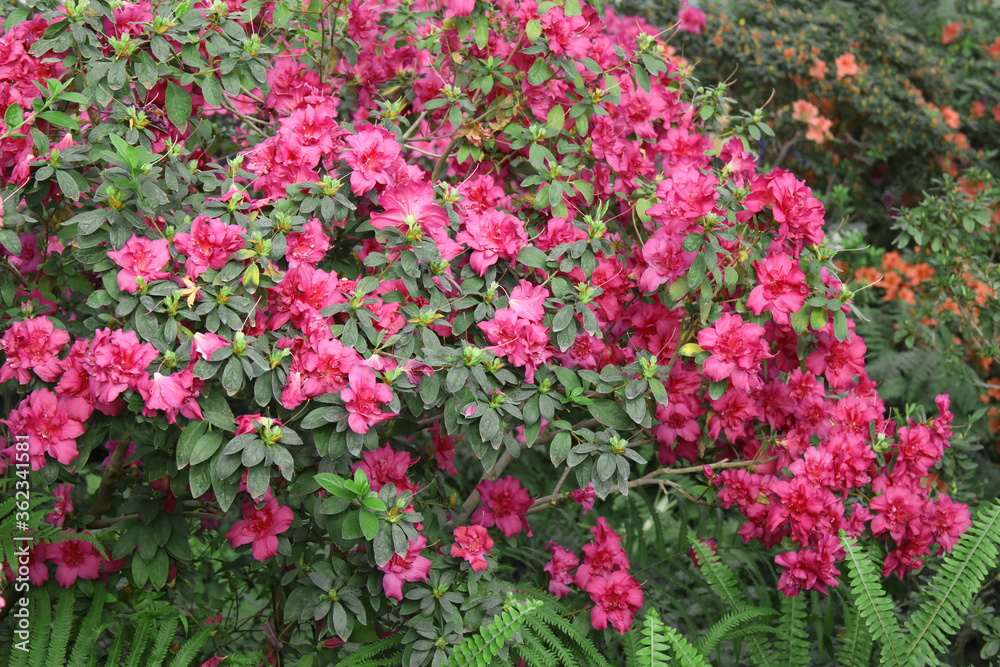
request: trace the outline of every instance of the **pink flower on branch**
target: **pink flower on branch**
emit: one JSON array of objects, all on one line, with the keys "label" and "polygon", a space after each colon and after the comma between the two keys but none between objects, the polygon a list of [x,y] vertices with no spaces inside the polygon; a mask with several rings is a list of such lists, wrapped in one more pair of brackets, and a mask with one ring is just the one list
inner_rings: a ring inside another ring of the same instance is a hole
[{"label": "pink flower on branch", "polygon": [[697,335],[699,346],[712,354],[703,363],[703,371],[708,380],[715,381],[731,379],[734,387],[742,391],[758,390],[763,385],[759,373],[761,361],[772,357],[765,339],[763,327],[750,323],[744,323],[740,315],[723,314],[711,328],[701,330]]},{"label": "pink flower on branch", "polygon": [[487,480],[481,481],[477,486],[483,505],[475,510],[471,519],[472,523],[488,527],[496,525],[507,537],[512,537],[527,529],[528,537],[532,535],[525,516],[532,503],[529,493],[522,487],[517,479],[510,475],[495,482]]},{"label": "pink flower on branch", "polygon": [[0,383],[16,377],[18,384],[27,384],[31,378],[30,371],[46,382],[54,382],[63,371],[58,355],[69,341],[70,337],[66,331],[56,328],[48,318],[37,317],[15,323],[5,332],[0,342],[0,346],[6,361],[0,368]]},{"label": "pink flower on branch", "polygon": [[133,234],[121,250],[107,252],[109,257],[121,268],[117,277],[117,283],[120,289],[130,294],[134,294],[139,288],[139,281],[146,283],[169,278],[172,273],[161,270],[170,263],[169,242],[165,239],[150,239]]},{"label": "pink flower on branch", "polygon": [[403,582],[418,582],[427,580],[431,567],[431,561],[420,554],[426,546],[426,540],[425,536],[420,536],[416,541],[410,540],[407,552],[404,557],[394,553],[388,562],[378,568],[384,573],[383,586],[386,596],[399,601],[403,600],[402,587]]},{"label": "pink flower on branch", "polygon": [[340,392],[349,415],[348,423],[352,431],[359,434],[367,433],[370,428],[376,424],[394,417],[396,413],[382,410],[380,406],[392,400],[393,393],[390,387],[384,384],[377,382],[375,373],[366,366],[359,364],[353,367],[348,375],[348,386]]},{"label": "pink flower on branch", "polygon": [[480,525],[472,525],[468,526],[461,526],[455,529],[453,534],[456,542],[451,548],[451,556],[457,558],[463,558],[469,563],[473,571],[480,572],[486,570],[488,566],[485,556],[494,545],[494,540],[489,536],[486,528]]},{"label": "pink flower on branch", "polygon": [[246,498],[240,503],[243,519],[234,523],[226,536],[234,548],[247,544],[252,542],[252,553],[255,559],[262,562],[277,555],[278,540],[277,535],[288,530],[294,518],[292,510],[288,507],[279,505],[276,498],[270,497],[259,508],[251,498]]}]

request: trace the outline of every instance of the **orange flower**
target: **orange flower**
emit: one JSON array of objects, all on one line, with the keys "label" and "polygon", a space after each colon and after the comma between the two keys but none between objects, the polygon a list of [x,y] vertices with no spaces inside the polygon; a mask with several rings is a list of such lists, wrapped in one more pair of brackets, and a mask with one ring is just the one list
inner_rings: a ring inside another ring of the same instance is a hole
[{"label": "orange flower", "polygon": [[997,37],[992,44],[988,47],[987,52],[992,58],[996,60],[1000,60],[1000,37]]},{"label": "orange flower", "polygon": [[796,52],[795,48],[791,47],[786,47],[783,52],[783,56],[786,60],[790,60],[795,56]]},{"label": "orange flower", "polygon": [[793,119],[808,123],[812,119],[817,116],[819,112],[817,107],[813,104],[805,100],[798,100],[792,103],[793,115]]},{"label": "orange flower", "polygon": [[832,126],[832,121],[826,117],[820,116],[815,116],[809,123],[810,128],[805,135],[806,139],[822,144],[829,139],[833,138],[830,129]]},{"label": "orange flower", "polygon": [[828,69],[828,68],[824,61],[816,57],[814,64],[809,70],[808,75],[819,81],[823,80]]},{"label": "orange flower", "polygon": [[837,71],[836,74],[838,81],[848,77],[857,75],[859,68],[855,56],[851,53],[844,53],[836,59],[835,63]]},{"label": "orange flower", "polygon": [[961,124],[960,118],[958,113],[949,107],[943,107],[941,111],[946,124],[953,129],[958,129]]},{"label": "orange flower", "polygon": [[972,105],[970,112],[971,116],[976,119],[980,119],[984,117],[986,113],[986,108],[984,104],[979,101],[975,101]]},{"label": "orange flower", "polygon": [[945,46],[954,42],[956,37],[963,31],[963,27],[960,23],[954,22],[945,26],[942,31],[941,43]]}]

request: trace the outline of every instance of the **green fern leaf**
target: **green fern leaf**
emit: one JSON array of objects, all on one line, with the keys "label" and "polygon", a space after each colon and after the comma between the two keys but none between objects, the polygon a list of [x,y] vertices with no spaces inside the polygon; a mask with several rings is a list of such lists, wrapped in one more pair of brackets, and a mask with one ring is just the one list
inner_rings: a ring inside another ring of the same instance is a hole
[{"label": "green fern leaf", "polygon": [[145,663],[150,666],[160,667],[164,662],[172,640],[179,624],[179,618],[176,613],[164,622],[160,627],[155,640],[150,654]]},{"label": "green fern leaf", "polygon": [[197,657],[215,629],[214,627],[210,626],[200,631],[193,637],[180,646],[169,667],[188,667]]},{"label": "green fern leaf", "polygon": [[879,573],[863,549],[841,531],[841,542],[845,550],[850,570],[851,588],[859,614],[864,620],[871,635],[881,648],[882,663],[902,667],[906,664],[905,651],[901,638],[899,625],[893,610],[893,604],[881,586]]},{"label": "green fern leaf", "polygon": [[965,615],[982,584],[998,561],[998,545],[1000,541],[1000,499],[982,507],[971,527],[960,539],[951,553],[943,559],[940,571],[925,590],[922,603],[905,626],[911,638],[905,654],[919,663],[928,664],[937,662],[935,653],[947,651],[948,637],[956,633],[965,624]]},{"label": "green fern leaf", "polygon": [[354,652],[349,656],[343,660],[337,663],[336,667],[359,667],[364,662],[391,650],[396,649],[402,641],[402,633],[395,633],[373,642]]},{"label": "green fern leaf", "polygon": [[663,667],[669,664],[668,645],[672,642],[667,638],[666,627],[661,621],[658,613],[655,608],[650,608],[644,620],[639,646],[636,653],[638,664],[642,667]]},{"label": "green fern leaf", "polygon": [[71,653],[69,667],[86,667],[90,662],[99,632],[99,627],[105,605],[105,589],[103,585],[98,585],[95,590],[92,603],[79,629],[76,633],[76,639]]},{"label": "green fern leaf", "polygon": [[558,664],[562,667],[578,667],[579,664],[574,655],[572,650],[566,646],[546,624],[545,622],[534,618],[530,615],[525,617],[525,628],[521,630],[528,629],[539,640],[548,646],[554,656],[558,657]]},{"label": "green fern leaf", "polygon": [[708,656],[724,639],[732,637],[736,628],[746,622],[765,616],[773,614],[772,610],[755,607],[746,607],[731,611],[714,623],[707,634],[696,642],[695,647],[701,655]]},{"label": "green fern leaf", "polygon": [[848,596],[844,596],[845,622],[844,633],[838,641],[836,656],[839,665],[843,667],[868,667],[873,646],[873,641],[862,618],[853,602]]},{"label": "green fern leaf", "polygon": [[793,667],[809,664],[809,650],[808,635],[805,628],[806,622],[806,603],[803,595],[784,598],[782,602],[781,615],[778,631],[778,639],[781,652],[776,660],[777,664]]},{"label": "green fern leaf", "polygon": [[531,614],[532,620],[540,620],[564,635],[570,640],[569,644],[583,657],[582,662],[589,667],[612,667],[606,658],[598,651],[589,638],[584,635],[571,623],[559,614],[560,611],[566,613],[565,608],[555,597],[545,593],[537,597],[545,603]]},{"label": "green fern leaf", "polygon": [[[749,606],[742,592],[738,586],[735,575],[731,569],[721,561],[717,553],[701,540],[690,536],[688,539],[695,551],[701,566],[700,570],[712,589],[734,610]],[[752,633],[748,638],[756,663],[765,667],[772,665],[770,644],[765,638]]]},{"label": "green fern leaf", "polygon": [[[699,654],[695,648],[681,635],[676,630],[669,626],[664,624],[661,629],[673,648],[676,657],[683,667],[709,667],[703,656]],[[669,663],[657,663],[664,665]]]},{"label": "green fern leaf", "polygon": [[512,639],[515,632],[521,627],[525,615],[541,606],[541,602],[534,600],[516,601],[516,602],[497,616],[478,632],[466,638],[455,650],[448,664],[454,667],[463,667],[470,665],[488,667],[497,656],[507,640]]}]

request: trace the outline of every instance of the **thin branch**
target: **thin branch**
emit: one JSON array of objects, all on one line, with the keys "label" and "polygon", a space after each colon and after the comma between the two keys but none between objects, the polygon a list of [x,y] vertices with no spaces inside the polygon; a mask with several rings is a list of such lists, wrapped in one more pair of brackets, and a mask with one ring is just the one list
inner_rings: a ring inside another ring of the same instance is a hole
[{"label": "thin branch", "polygon": [[88,513],[93,516],[90,527],[94,527],[100,517],[110,509],[112,494],[122,473],[123,465],[130,440],[129,440],[130,433],[118,441],[102,476],[95,501]]}]

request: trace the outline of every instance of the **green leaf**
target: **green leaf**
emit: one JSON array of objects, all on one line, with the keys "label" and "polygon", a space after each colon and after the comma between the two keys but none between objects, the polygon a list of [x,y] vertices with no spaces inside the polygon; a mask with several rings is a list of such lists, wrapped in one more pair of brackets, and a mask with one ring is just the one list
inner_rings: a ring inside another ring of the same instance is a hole
[{"label": "green leaf", "polygon": [[363,534],[367,540],[373,540],[378,532],[379,524],[378,518],[371,512],[363,510],[359,512],[359,523]]},{"label": "green leaf", "polygon": [[207,461],[212,457],[219,448],[222,442],[222,434],[218,431],[211,431],[197,441],[190,455],[189,465],[193,465]]},{"label": "green leaf", "polygon": [[39,114],[41,118],[51,123],[60,127],[76,131],[79,130],[78,122],[64,112],[58,111],[47,111]]},{"label": "green leaf", "polygon": [[636,425],[621,405],[616,401],[610,399],[596,398],[587,407],[591,414],[603,426],[625,431],[634,429]]},{"label": "green leaf", "polygon": [[571,449],[572,443],[571,434],[567,431],[561,431],[555,435],[550,445],[549,450],[550,459],[556,467],[566,459]]},{"label": "green leaf", "polygon": [[189,424],[182,430],[178,443],[176,453],[178,468],[183,468],[189,465],[195,446],[205,433],[209,425],[203,421],[197,421]]},{"label": "green leaf", "polygon": [[168,118],[173,125],[179,129],[183,129],[186,125],[192,113],[192,100],[190,95],[185,89],[170,80],[167,85],[165,100],[165,108]]}]

